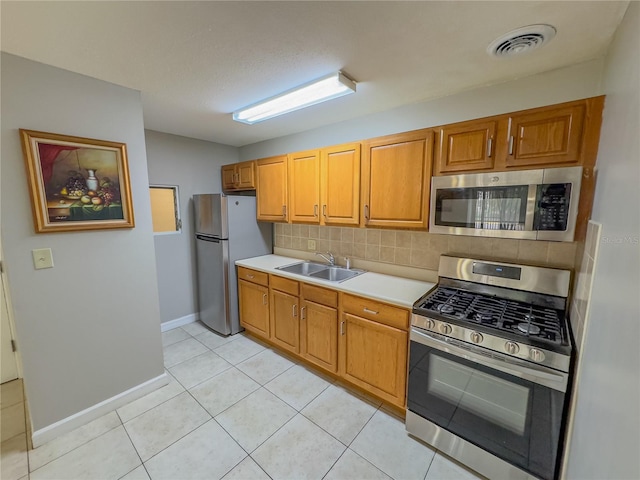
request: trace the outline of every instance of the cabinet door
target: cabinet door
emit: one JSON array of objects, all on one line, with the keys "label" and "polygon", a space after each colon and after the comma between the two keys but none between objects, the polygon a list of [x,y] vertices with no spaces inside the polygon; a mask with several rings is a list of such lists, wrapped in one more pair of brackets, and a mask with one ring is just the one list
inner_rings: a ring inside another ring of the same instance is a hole
[{"label": "cabinet door", "polygon": [[258,335],[269,338],[269,316],[268,293],[268,288],[243,280],[238,281],[239,289],[239,312],[240,322],[243,327],[249,331]]},{"label": "cabinet door", "polygon": [[234,190],[236,186],[236,165],[226,165],[221,167],[222,187],[223,190]]},{"label": "cabinet door", "polygon": [[295,353],[299,352],[299,302],[299,297],[275,290],[271,290],[271,341],[285,349]]},{"label": "cabinet door", "polygon": [[494,168],[495,144],[494,146],[497,122],[493,121],[470,122],[448,126],[440,129],[438,143],[438,152],[436,164],[436,173],[452,173],[456,172],[485,170]]},{"label": "cabinet door", "polygon": [[363,216],[362,226],[372,226],[398,228],[416,228],[425,229],[428,224],[428,211],[433,144],[433,132],[428,130],[386,137],[366,142],[363,166]]},{"label": "cabinet door", "polygon": [[360,195],[360,171],[361,149],[360,144],[349,144],[323,149],[321,153],[321,185],[322,223],[328,225],[359,225]]},{"label": "cabinet door", "polygon": [[338,316],[337,309],[304,300],[302,304],[300,315],[300,323],[301,327],[300,336],[300,354],[309,361],[333,373],[337,373],[338,359]]},{"label": "cabinet door", "polygon": [[290,154],[288,160],[290,221],[294,222],[298,222],[318,224],[320,221],[319,211],[320,205],[320,171],[319,150]]},{"label": "cabinet door", "polygon": [[237,177],[236,175],[237,185],[238,189],[247,190],[255,189],[255,161],[250,161],[248,162],[243,162],[237,165]]},{"label": "cabinet door", "polygon": [[506,162],[506,167],[536,166],[541,165],[568,165],[577,164],[581,162],[580,150],[585,112],[585,104],[581,104],[559,108],[542,108],[533,112],[509,116],[508,151]]},{"label": "cabinet door", "polygon": [[264,221],[287,222],[287,155],[256,160],[257,180],[256,195],[257,199],[257,219]]},{"label": "cabinet door", "polygon": [[343,312],[340,324],[340,367],[341,375],[346,379],[368,390],[374,394],[394,404],[403,407],[405,402],[406,378],[407,344],[408,340],[407,332],[350,314]]}]

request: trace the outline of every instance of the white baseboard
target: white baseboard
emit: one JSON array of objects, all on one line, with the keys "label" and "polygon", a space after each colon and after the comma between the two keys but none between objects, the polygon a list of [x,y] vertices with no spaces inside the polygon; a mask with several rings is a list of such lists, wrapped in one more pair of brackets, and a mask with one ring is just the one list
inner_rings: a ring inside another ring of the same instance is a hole
[{"label": "white baseboard", "polygon": [[166,373],[163,374],[110,398],[55,423],[38,430],[33,433],[32,437],[33,449],[98,418],[165,385],[169,384],[169,379]]},{"label": "white baseboard", "polygon": [[194,313],[195,314],[190,314],[176,319],[161,323],[161,333],[169,330],[174,329],[187,324],[195,322],[199,319],[198,314]]}]

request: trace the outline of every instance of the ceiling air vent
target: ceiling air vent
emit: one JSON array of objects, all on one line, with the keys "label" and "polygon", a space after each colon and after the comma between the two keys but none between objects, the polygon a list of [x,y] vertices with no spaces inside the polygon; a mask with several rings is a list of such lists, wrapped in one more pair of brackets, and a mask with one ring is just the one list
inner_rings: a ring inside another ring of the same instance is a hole
[{"label": "ceiling air vent", "polygon": [[550,41],[556,35],[556,30],[552,25],[539,24],[519,28],[499,37],[490,44],[487,48],[489,55],[497,57],[510,57],[515,55],[527,53],[542,46]]}]

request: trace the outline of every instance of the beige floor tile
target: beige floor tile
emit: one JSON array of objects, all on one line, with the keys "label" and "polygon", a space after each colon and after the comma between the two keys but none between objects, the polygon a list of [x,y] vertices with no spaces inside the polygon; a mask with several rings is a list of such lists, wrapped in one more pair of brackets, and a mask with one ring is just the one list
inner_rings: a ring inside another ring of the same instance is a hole
[{"label": "beige floor tile", "polygon": [[180,328],[177,328],[163,332],[162,333],[162,343],[163,347],[165,347],[184,340],[191,338],[191,336],[187,332]]},{"label": "beige floor tile", "polygon": [[123,422],[126,422],[141,414],[182,393],[185,389],[180,383],[176,381],[174,377],[167,373],[170,383],[118,409],[117,412]]},{"label": "beige floor tile", "polygon": [[393,480],[373,465],[348,448],[327,474],[323,480],[346,480],[355,479],[378,480]]},{"label": "beige floor tile", "polygon": [[219,355],[232,364],[236,365],[259,353],[265,349],[265,347],[258,343],[243,336],[213,350]]},{"label": "beige floor tile", "polygon": [[189,359],[208,351],[207,347],[202,344],[193,338],[189,338],[189,339],[178,342],[164,348],[164,364],[167,369]]},{"label": "beige floor tile", "polygon": [[187,389],[192,387],[232,367],[232,365],[213,352],[207,351],[206,353],[192,358],[181,363],[170,369],[170,373]]},{"label": "beige floor tile", "polygon": [[116,412],[111,412],[95,420],[34,449],[29,451],[29,467],[32,472],[53,460],[69,452],[95,438],[122,424]]},{"label": "beige floor tile", "polygon": [[22,402],[1,409],[0,412],[1,417],[0,420],[0,433],[1,441],[3,442],[26,431],[24,403]]},{"label": "beige floor tile", "polygon": [[193,322],[182,326],[181,328],[190,335],[194,337],[201,334],[205,332],[211,332],[202,322],[198,321],[197,322]]},{"label": "beige floor tile", "polygon": [[28,459],[26,434],[23,433],[8,440],[1,443],[0,448],[1,455],[0,462],[0,478],[3,480],[17,480],[28,474]]},{"label": "beige floor tile", "polygon": [[199,480],[209,480],[220,479],[246,457],[247,453],[213,420],[211,420],[164,450],[144,464],[152,480],[174,480],[178,479]]},{"label": "beige floor tile", "polygon": [[267,389],[299,411],[301,410],[310,402],[330,385],[330,383],[300,365],[296,365],[265,385]]},{"label": "beige floor tile", "polygon": [[302,410],[302,414],[346,445],[349,445],[377,410],[376,406],[370,404],[335,385],[331,385]]},{"label": "beige floor tile", "polygon": [[221,346],[238,339],[243,338],[242,335],[237,334],[232,336],[223,336],[211,331],[206,331],[197,335],[195,338],[210,349],[213,350]]},{"label": "beige floor tile", "polygon": [[269,349],[265,350],[237,365],[237,368],[262,385],[263,385],[293,366],[295,363],[289,360]]},{"label": "beige floor tile", "polygon": [[424,445],[408,436],[403,422],[385,412],[378,410],[352,443],[350,448],[388,475],[396,479],[424,479],[435,452]]},{"label": "beige floor tile", "polygon": [[150,478],[144,466],[145,465],[141,465],[136,468],[120,479],[121,480],[150,480]]},{"label": "beige floor tile", "polygon": [[14,405],[23,401],[23,392],[22,379],[17,379],[12,381],[4,383],[0,385],[0,408],[5,408]]},{"label": "beige floor tile", "polygon": [[244,374],[235,368],[231,368],[191,389],[190,392],[205,409],[213,416],[215,416],[233,405],[260,387],[260,385]]},{"label": "beige floor tile", "polygon": [[252,454],[252,458],[275,480],[282,479],[322,479],[345,450],[345,446],[301,415],[297,415],[264,443]]},{"label": "beige floor tile", "polygon": [[478,480],[484,478],[452,461],[439,453],[436,453],[430,466],[425,480]]},{"label": "beige floor tile", "polygon": [[249,454],[281,427],[298,413],[291,407],[263,388],[262,387],[214,418]]},{"label": "beige floor tile", "polygon": [[138,453],[144,462],[179,439],[209,420],[211,416],[191,397],[187,391],[126,423],[125,427]]},{"label": "beige floor tile", "polygon": [[247,457],[235,467],[226,475],[223,478],[223,480],[270,480],[270,478],[255,462],[251,457]]},{"label": "beige floor tile", "polygon": [[30,480],[41,480],[62,479],[66,480],[79,479],[99,479],[103,480],[118,479],[129,472],[140,464],[140,460],[123,427],[120,426],[58,458],[31,473]]}]

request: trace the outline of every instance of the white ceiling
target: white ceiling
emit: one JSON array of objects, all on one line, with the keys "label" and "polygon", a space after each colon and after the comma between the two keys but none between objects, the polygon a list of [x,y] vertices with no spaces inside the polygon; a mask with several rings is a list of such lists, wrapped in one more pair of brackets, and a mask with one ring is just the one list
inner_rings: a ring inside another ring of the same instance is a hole
[{"label": "white ceiling", "polygon": [[[512,1],[508,2],[414,1],[366,1],[280,2],[276,1],[178,2],[150,1],[132,2],[1,1],[1,47],[3,51],[142,91],[145,128],[237,146],[290,134],[384,110],[593,59],[604,55],[629,2],[625,1]],[[357,93],[252,126],[232,121],[231,111],[339,69],[358,82]],[[549,23],[557,28],[557,36],[546,46],[521,57],[508,60],[489,57],[484,50],[491,41],[509,30],[535,23]]]}]

